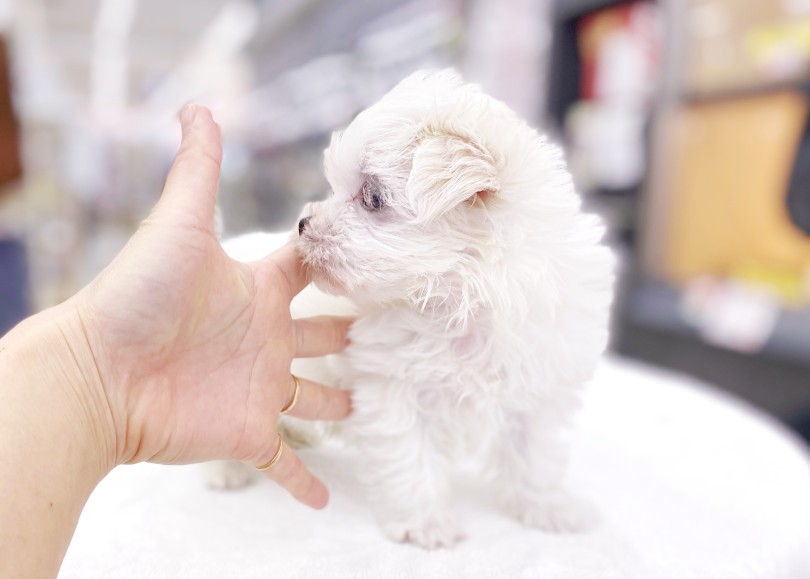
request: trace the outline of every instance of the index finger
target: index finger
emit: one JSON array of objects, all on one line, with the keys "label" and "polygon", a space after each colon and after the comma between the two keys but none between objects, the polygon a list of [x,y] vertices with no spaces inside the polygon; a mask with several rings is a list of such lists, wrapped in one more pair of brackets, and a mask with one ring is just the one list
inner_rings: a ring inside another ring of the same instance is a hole
[{"label": "index finger", "polygon": [[310,281],[301,262],[293,240],[284,246],[262,260],[262,265],[272,265],[282,276],[288,284],[290,299],[301,292],[310,282]]}]

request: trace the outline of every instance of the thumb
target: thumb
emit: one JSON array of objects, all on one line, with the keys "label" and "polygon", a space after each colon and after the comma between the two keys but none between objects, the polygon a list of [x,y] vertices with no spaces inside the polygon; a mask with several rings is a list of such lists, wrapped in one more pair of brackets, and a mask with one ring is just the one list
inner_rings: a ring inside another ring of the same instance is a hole
[{"label": "thumb", "polygon": [[175,215],[179,214],[193,217],[201,225],[212,226],[221,166],[222,150],[220,130],[208,109],[199,105],[191,104],[185,106],[181,111],[179,117],[182,129],[182,141],[177,155],[167,178],[162,195],[157,207],[160,212],[167,211]]}]

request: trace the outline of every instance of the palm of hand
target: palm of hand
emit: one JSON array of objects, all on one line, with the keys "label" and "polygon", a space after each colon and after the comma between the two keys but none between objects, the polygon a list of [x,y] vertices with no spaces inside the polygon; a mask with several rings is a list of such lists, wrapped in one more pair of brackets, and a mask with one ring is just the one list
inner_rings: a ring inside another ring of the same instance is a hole
[{"label": "palm of hand", "polygon": [[286,401],[290,364],[294,350],[289,313],[291,294],[277,291],[288,286],[280,270],[267,263],[240,264],[233,261],[223,252],[209,225],[192,222],[184,226],[164,224],[159,218],[146,222],[113,268],[136,273],[130,276],[108,275],[101,279],[91,315],[97,319],[87,326],[102,328],[103,335],[95,337],[95,342],[103,345],[99,359],[113,407],[121,409],[131,423],[128,433],[136,433],[132,439],[123,441],[125,461],[185,462],[229,455],[251,461],[256,448],[274,439],[276,414]]}]

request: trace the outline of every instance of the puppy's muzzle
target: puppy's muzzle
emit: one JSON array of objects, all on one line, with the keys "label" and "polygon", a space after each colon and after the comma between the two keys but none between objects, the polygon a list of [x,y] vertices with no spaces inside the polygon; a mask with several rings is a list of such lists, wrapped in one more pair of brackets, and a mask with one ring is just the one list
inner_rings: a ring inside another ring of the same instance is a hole
[{"label": "puppy's muzzle", "polygon": [[307,227],[311,218],[311,216],[307,216],[302,218],[299,222],[298,227],[299,236],[303,235],[303,234]]}]

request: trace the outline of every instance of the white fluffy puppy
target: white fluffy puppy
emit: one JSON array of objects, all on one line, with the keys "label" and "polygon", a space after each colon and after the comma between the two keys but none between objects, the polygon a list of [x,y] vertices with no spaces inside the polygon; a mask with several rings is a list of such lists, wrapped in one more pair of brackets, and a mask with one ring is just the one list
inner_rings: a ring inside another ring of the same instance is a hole
[{"label": "white fluffy puppy", "polygon": [[584,214],[559,149],[546,141],[504,105],[463,82],[451,71],[411,75],[335,136],[325,154],[326,176],[333,192],[327,200],[308,207],[299,225],[299,253],[317,286],[327,292],[351,298],[358,312],[341,368],[340,384],[353,390],[354,411],[341,434],[361,452],[368,467],[358,475],[367,486],[369,501],[388,536],[430,548],[452,545],[463,535],[448,507],[449,484],[446,469],[450,461],[476,453],[504,506],[526,525],[553,531],[578,530],[588,525],[592,512],[588,505],[568,495],[562,487],[567,457],[565,434],[577,408],[578,390],[591,376],[606,345],[613,280],[613,257],[600,242],[604,229],[596,217]]}]

